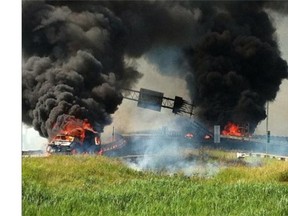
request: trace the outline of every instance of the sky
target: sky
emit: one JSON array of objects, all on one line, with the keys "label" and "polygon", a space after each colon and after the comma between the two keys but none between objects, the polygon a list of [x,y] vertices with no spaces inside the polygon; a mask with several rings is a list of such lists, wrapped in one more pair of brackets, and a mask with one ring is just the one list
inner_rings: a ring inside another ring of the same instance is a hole
[{"label": "sky", "polygon": [[[282,136],[288,136],[288,83],[287,79],[281,83],[280,89],[274,102],[269,103],[268,124],[268,128],[271,132],[271,135]],[[288,17],[281,18],[276,15],[274,17],[277,29],[277,33],[278,37],[280,50],[282,52],[282,56],[288,63],[288,28],[287,30],[288,22]],[[261,122],[261,124],[257,128],[255,132],[259,134],[266,134],[266,120]]]}]

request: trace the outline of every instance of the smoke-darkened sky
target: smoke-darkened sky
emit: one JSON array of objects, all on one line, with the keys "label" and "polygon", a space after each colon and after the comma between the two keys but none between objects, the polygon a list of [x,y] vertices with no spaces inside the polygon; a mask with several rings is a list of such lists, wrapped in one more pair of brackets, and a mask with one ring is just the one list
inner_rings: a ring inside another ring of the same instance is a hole
[{"label": "smoke-darkened sky", "polygon": [[[113,115],[114,120],[113,125],[120,131],[124,131],[126,130],[131,131],[144,130],[148,128],[160,128],[164,125],[170,127],[176,127],[168,124],[172,121],[175,120],[176,116],[172,114],[170,110],[162,109],[162,113],[160,114],[154,111],[146,110],[137,107],[135,102],[124,100],[118,112]],[[150,54],[147,59],[143,58],[138,61],[138,68],[139,72],[148,71],[150,72],[142,78],[136,88],[138,89],[142,87],[149,88],[164,92],[170,97],[177,95],[183,96],[185,99],[189,99],[189,92],[185,87],[186,83],[178,77],[164,76],[159,70],[163,70],[160,65],[155,63],[155,61],[150,61]],[[271,102],[269,106],[269,130],[271,131],[271,135],[282,136],[288,136],[288,114],[287,110],[288,104],[288,81],[284,80],[280,86],[280,90],[274,102]],[[273,19],[277,28],[277,36],[279,40],[280,48],[283,57],[287,62],[288,58],[288,17],[279,16],[277,13],[273,13]],[[266,134],[266,118],[260,122],[255,131],[256,134]],[[105,134],[110,135],[112,132],[112,126],[108,126],[105,130]],[[176,87],[173,91],[171,87],[174,82]],[[164,64],[164,71],[167,73],[172,73],[172,71],[165,71],[166,67]],[[132,118],[127,122],[128,117],[127,112]],[[163,82],[157,82],[157,80],[163,80]],[[176,66],[173,64],[172,68]]]},{"label": "smoke-darkened sky", "polygon": [[230,2],[222,1],[204,2],[194,1],[65,1],[24,1],[22,9],[22,46],[23,50],[22,95],[22,119],[25,124],[33,126],[44,137],[50,137],[53,126],[66,115],[72,115],[80,119],[87,119],[97,131],[103,131],[104,127],[112,123],[111,115],[121,107],[122,99],[121,88],[132,88],[140,81],[142,76],[152,74],[144,70],[140,72],[138,67],[128,62],[144,58],[151,64],[157,65],[159,73],[163,76],[183,78],[190,99],[196,106],[196,116],[208,125],[220,124],[222,128],[230,121],[240,124],[250,124],[250,130],[254,131],[258,124],[266,118],[265,106],[267,101],[274,101],[279,91],[280,84],[287,76],[287,63],[282,54],[276,33],[277,27],[271,16],[270,10],[282,17],[286,16],[287,5],[284,1],[274,4],[264,1],[251,2],[237,1]]}]

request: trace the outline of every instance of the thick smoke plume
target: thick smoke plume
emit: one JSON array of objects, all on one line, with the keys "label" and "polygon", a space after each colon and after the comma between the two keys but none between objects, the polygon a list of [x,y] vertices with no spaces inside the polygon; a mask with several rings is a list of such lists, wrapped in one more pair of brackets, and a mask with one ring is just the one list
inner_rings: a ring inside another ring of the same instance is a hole
[{"label": "thick smoke plume", "polygon": [[[194,102],[199,108],[198,114],[202,119],[211,124],[220,124],[223,128],[227,122],[232,121],[242,124],[248,123],[252,132],[260,121],[266,118],[265,105],[267,101],[273,101],[279,89],[282,79],[287,78],[287,62],[281,58],[276,39],[275,30],[267,12],[265,12],[265,6],[270,6],[274,4],[259,1],[257,2],[223,2],[209,8],[207,16],[203,16],[203,21],[207,27],[207,32],[199,42],[192,48],[187,49],[187,57],[193,70],[193,74],[196,82],[195,89]],[[276,8],[275,4],[272,9]]]},{"label": "thick smoke plume", "polygon": [[23,69],[22,96],[23,122],[34,127],[44,137],[50,137],[53,126],[64,115],[70,115],[80,119],[87,119],[97,131],[102,131],[105,125],[111,124],[111,116],[122,102],[121,88],[130,88],[142,75],[134,68],[125,64],[124,57],[137,58],[151,50],[165,50],[165,47],[171,47],[179,53],[180,63],[186,62],[185,67],[187,86],[191,91],[191,97],[198,108],[198,115],[209,124],[219,124],[223,126],[229,121],[240,123],[250,123],[251,130],[266,116],[264,108],[266,101],[274,100],[282,79],[287,77],[287,63],[281,58],[275,36],[275,30],[265,9],[278,10],[284,15],[287,8],[285,2],[275,5],[268,2],[248,2],[154,1],[23,1],[22,21],[23,51]]},{"label": "thick smoke plume", "polygon": [[33,124],[34,128],[39,131],[42,136],[47,137],[51,135],[51,130],[61,115],[67,114],[80,119],[87,119],[97,131],[102,131],[104,126],[111,123],[110,115],[116,111],[118,106],[122,101],[122,96],[119,90],[122,86],[128,87],[141,76],[139,72],[125,65],[123,60],[124,52],[125,28],[122,22],[107,8],[96,6],[91,8],[87,7],[80,10],[73,10],[68,6],[54,6],[48,3],[36,1],[23,2],[23,56],[24,60],[23,71],[23,121],[29,125]]}]

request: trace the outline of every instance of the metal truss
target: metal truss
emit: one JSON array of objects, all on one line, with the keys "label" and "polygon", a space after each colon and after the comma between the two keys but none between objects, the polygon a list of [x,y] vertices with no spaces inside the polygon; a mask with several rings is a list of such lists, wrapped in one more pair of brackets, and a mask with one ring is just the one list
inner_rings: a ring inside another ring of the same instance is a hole
[{"label": "metal truss", "polygon": [[[122,92],[123,98],[134,101],[139,101],[140,91],[129,89],[122,89]],[[194,105],[189,103],[188,102],[184,100],[184,102],[180,109],[175,114],[181,115],[185,115],[185,114],[190,116],[190,117],[195,114],[193,112]],[[161,107],[174,110],[173,109],[175,103],[175,99],[166,97],[163,97]]]}]

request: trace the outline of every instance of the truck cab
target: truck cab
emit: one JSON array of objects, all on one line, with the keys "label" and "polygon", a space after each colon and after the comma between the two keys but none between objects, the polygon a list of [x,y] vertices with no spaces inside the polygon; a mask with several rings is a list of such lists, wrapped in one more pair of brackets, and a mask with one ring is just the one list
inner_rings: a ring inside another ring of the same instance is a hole
[{"label": "truck cab", "polygon": [[79,137],[74,135],[74,136],[69,135],[65,134],[59,134],[54,137],[48,144],[46,150],[48,154],[82,154],[86,153],[91,154],[102,154],[103,151],[102,151],[100,134],[95,131],[89,130],[85,130],[84,134],[85,134],[84,138]]}]

